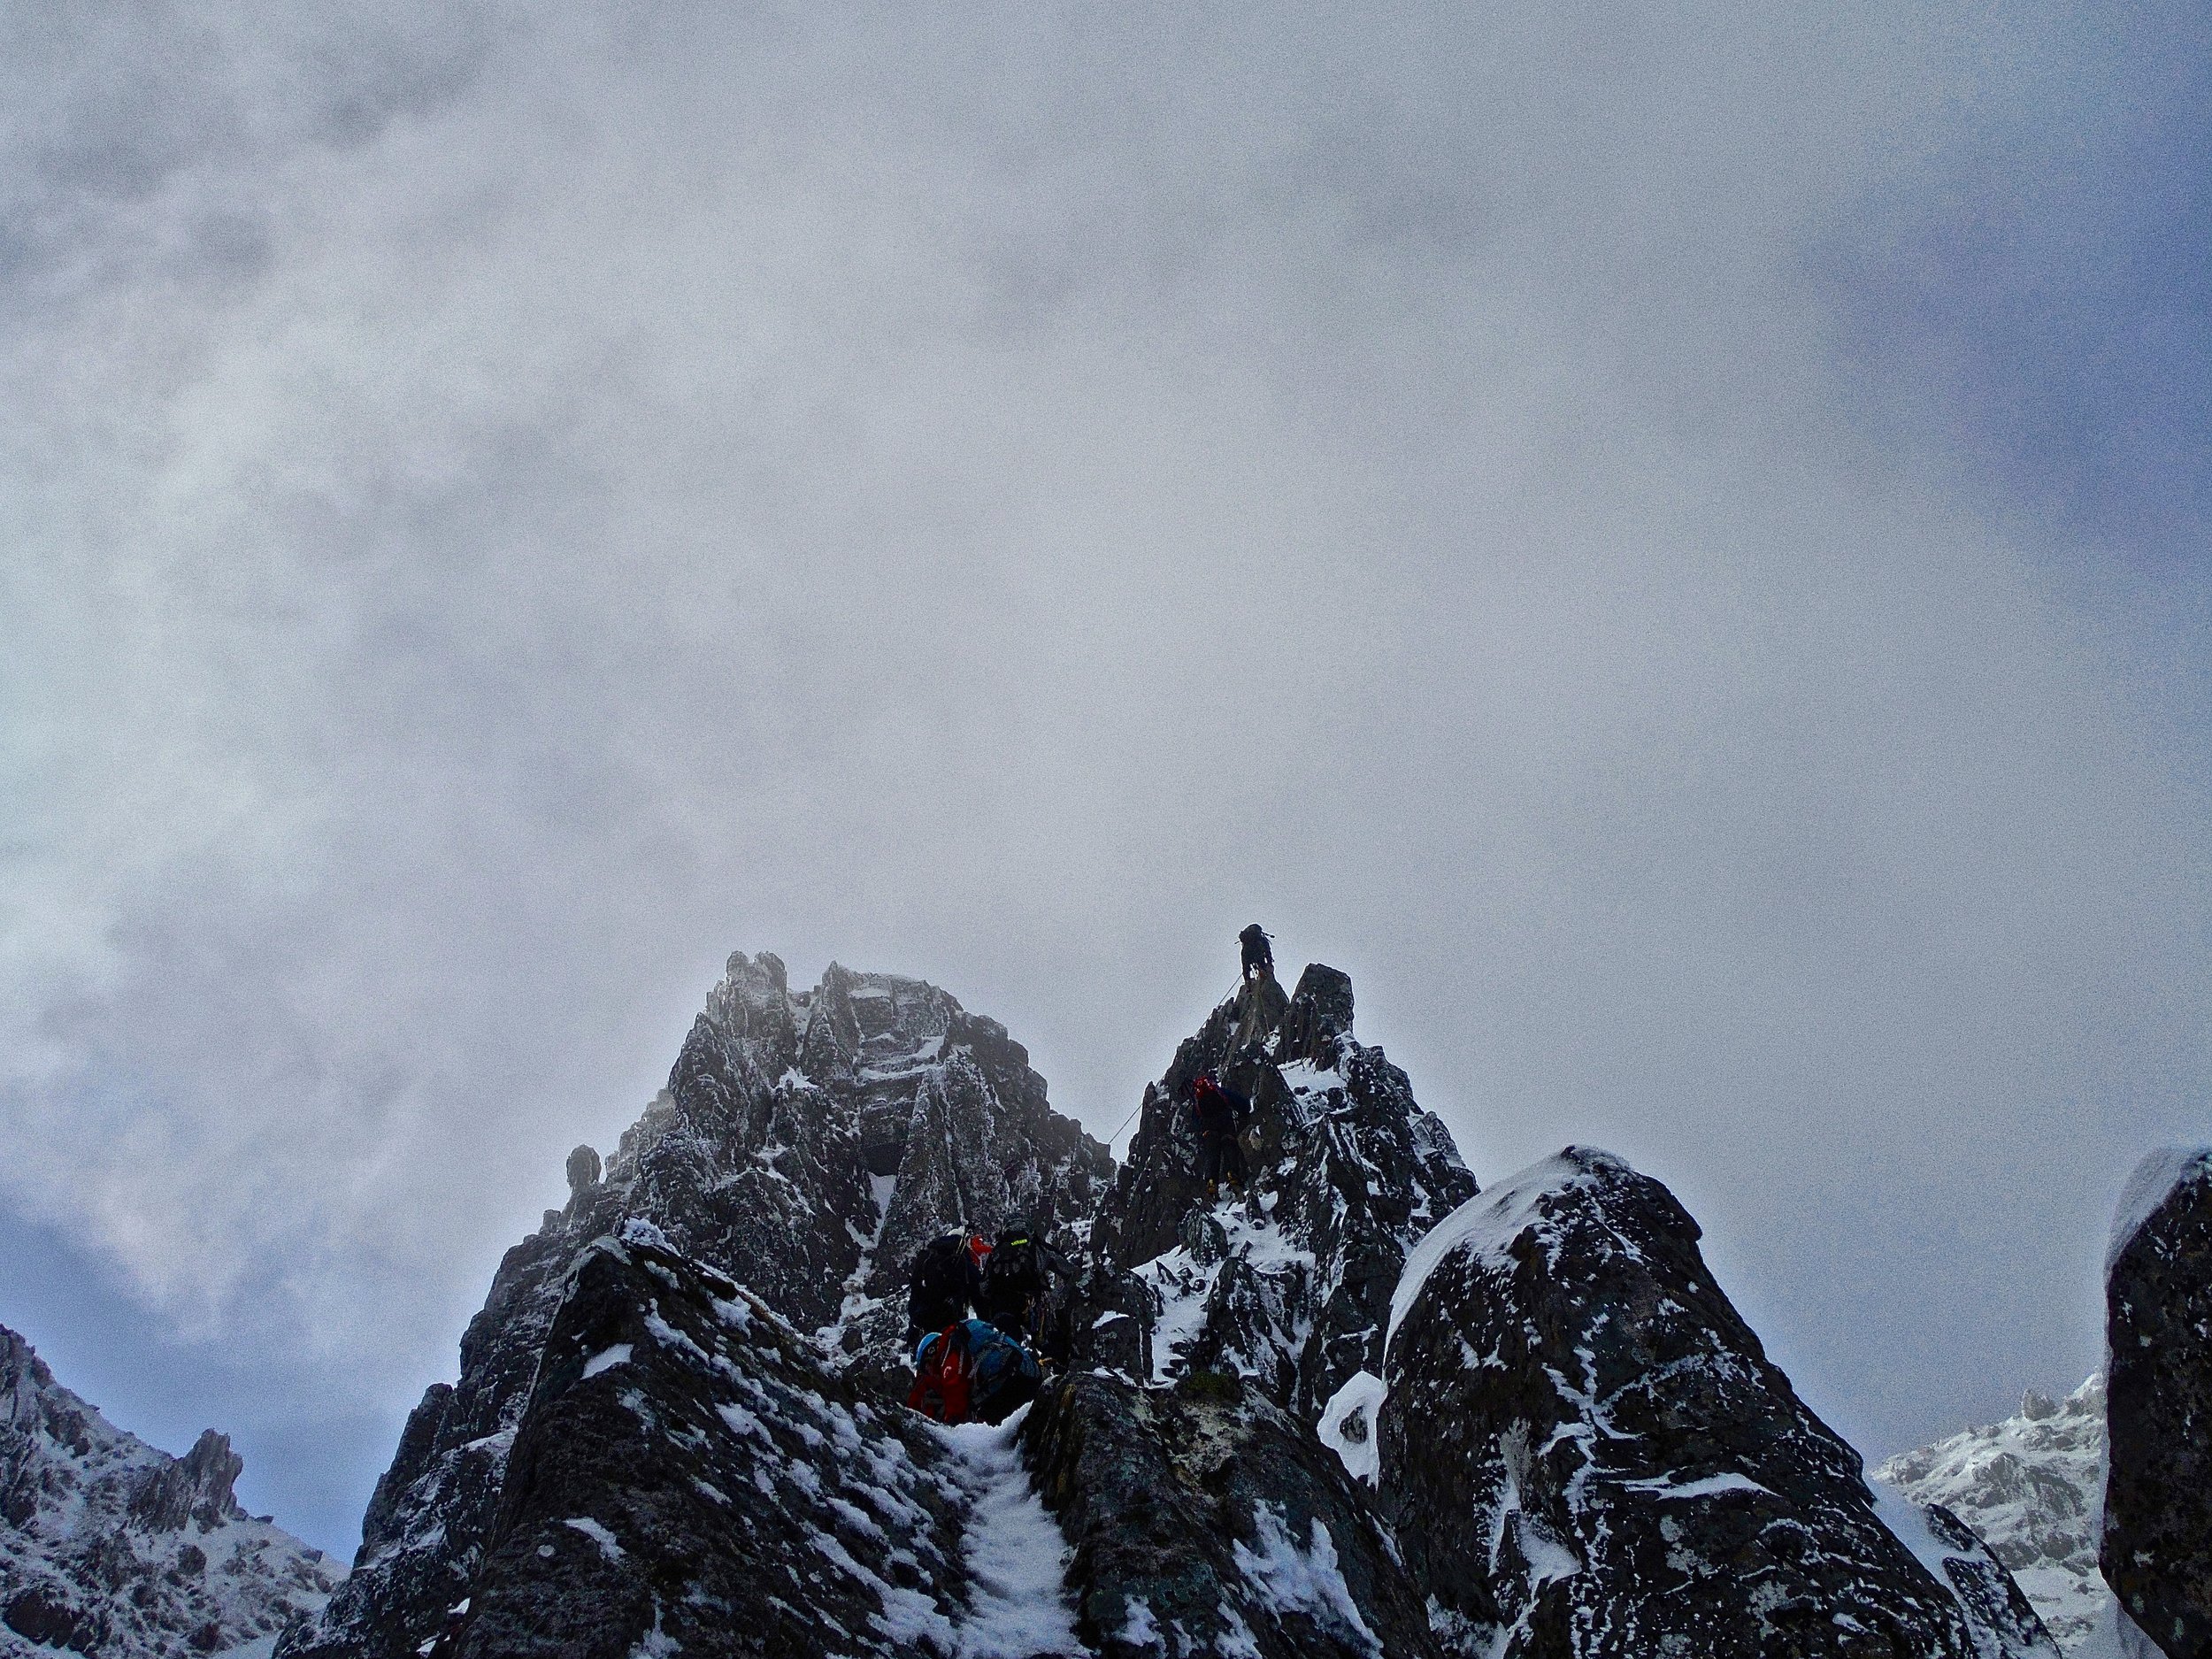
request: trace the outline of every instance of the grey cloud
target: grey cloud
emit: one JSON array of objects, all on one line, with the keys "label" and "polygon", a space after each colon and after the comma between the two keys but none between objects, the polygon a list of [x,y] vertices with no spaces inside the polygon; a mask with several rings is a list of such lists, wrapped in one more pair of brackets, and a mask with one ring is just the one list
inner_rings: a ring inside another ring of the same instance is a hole
[{"label": "grey cloud", "polygon": [[[2095,626],[1924,456],[1890,456],[1846,422],[1806,239],[1901,171],[1900,134],[1939,149],[1962,60],[2019,81],[2066,48],[2064,17],[2034,39],[1939,37],[1906,10],[1759,21],[1694,12],[1663,34],[1617,7],[1265,19],[1225,12],[604,12],[573,5],[531,19],[321,33],[273,10],[280,50],[123,42],[91,90],[56,92],[29,143],[50,302],[0,332],[0,497],[25,558],[0,573],[7,854],[0,1167],[10,1204],[107,1256],[169,1317],[315,1366],[342,1408],[391,1410],[436,1371],[501,1245],[559,1194],[559,1153],[614,1134],[648,1095],[730,948],[929,974],[1029,1041],[1060,1102],[1105,1133],[1232,971],[1224,942],[1252,916],[1359,979],[1363,1018],[1455,1125],[1486,1179],[1570,1138],[1614,1144],[1682,1187],[1775,1343],[1848,1429],[1890,1443],[2092,1358],[2082,1309],[2102,1202],[2143,1140],[2187,1128],[2203,1076],[2203,836],[2178,788],[2121,579]],[[128,165],[42,163],[118,144],[107,92],[161,63],[184,110]]]}]

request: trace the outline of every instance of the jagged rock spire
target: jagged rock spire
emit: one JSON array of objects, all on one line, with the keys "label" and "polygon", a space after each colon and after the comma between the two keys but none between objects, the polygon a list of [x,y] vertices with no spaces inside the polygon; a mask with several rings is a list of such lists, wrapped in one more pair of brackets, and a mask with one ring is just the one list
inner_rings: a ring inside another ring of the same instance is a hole
[{"label": "jagged rock spire", "polygon": [[[1099,1259],[1132,1325],[1149,1327],[1148,1355],[1130,1333],[1118,1357],[1151,1380],[1200,1370],[1228,1370],[1254,1378],[1275,1400],[1310,1424],[1339,1386],[1379,1363],[1382,1320],[1401,1263],[1426,1229],[1477,1191],[1444,1124],[1418,1106],[1404,1072],[1354,1037],[1352,984],[1339,970],[1310,964],[1289,997],[1271,975],[1246,980],[1178,1050],[1164,1077],[1148,1087],[1130,1156],[1106,1201],[1097,1231]],[[1197,1175],[1196,1141],[1184,1103],[1193,1079],[1209,1071],[1249,1099],[1250,1192],[1239,1202],[1209,1201]]]},{"label": "jagged rock spire", "polygon": [[426,1392],[369,1505],[356,1572],[318,1628],[287,1647],[287,1658],[407,1659],[439,1634],[511,1522],[510,1461],[530,1409],[549,1337],[576,1291],[572,1269],[592,1241],[641,1223],[673,1253],[741,1286],[816,1346],[825,1365],[879,1392],[902,1370],[906,1262],[920,1241],[955,1224],[992,1232],[1016,1216],[1039,1217],[1079,1245],[1112,1165],[1105,1148],[1048,1106],[1044,1082],[1002,1026],[922,980],[831,965],[813,990],[794,991],[778,956],[735,953],[683,1043],[665,1087],[630,1128],[594,1181],[572,1183],[571,1202],[503,1259],[485,1306],[463,1335],[459,1380]]},{"label": "jagged rock spire", "polygon": [[322,1606],[338,1576],[331,1563],[267,1520],[246,1517],[233,1495],[243,1463],[225,1435],[207,1430],[183,1459],[171,1456],[111,1425],[101,1413],[60,1384],[23,1337],[0,1326],[0,1653],[64,1648],[104,1659],[153,1659],[182,1653],[213,1653],[274,1636]]}]

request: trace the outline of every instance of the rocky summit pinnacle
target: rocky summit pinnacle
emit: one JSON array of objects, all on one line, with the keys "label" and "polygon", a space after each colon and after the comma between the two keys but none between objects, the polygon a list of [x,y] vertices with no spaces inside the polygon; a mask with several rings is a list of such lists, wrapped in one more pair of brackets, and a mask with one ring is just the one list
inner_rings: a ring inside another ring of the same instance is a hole
[{"label": "rocky summit pinnacle", "polygon": [[[1286,994],[1263,964],[1187,1039],[1144,1094],[1126,1165],[1048,1104],[1045,1084],[1004,1028],[922,980],[833,968],[797,992],[776,956],[738,955],[693,1026],[664,1089],[608,1156],[571,1155],[569,1202],[507,1255],[462,1342],[460,1378],[425,1395],[370,1503],[355,1571],[316,1622],[285,1639],[279,1659],[662,1659],[727,1655],[1269,1659],[1643,1655],[2048,1659],[2049,1639],[2003,1568],[1954,1517],[1874,1497],[1852,1453],[1806,1410],[1701,1266],[1694,1225],[1661,1185],[1600,1154],[1578,1152],[1484,1194],[1404,1072],[1357,1038],[1349,978],[1314,964]],[[1057,1306],[1065,1345],[1036,1400],[1000,1425],[931,1424],[902,1405],[904,1275],[918,1247],[952,1226],[991,1234],[1006,1223],[1041,1233],[1072,1268]],[[1193,1107],[1202,1076],[1247,1104],[1233,1160]]]}]

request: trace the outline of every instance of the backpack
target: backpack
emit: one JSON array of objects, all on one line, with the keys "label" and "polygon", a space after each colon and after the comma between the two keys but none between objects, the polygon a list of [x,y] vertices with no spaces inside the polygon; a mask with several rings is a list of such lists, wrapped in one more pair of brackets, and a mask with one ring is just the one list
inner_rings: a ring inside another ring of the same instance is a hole
[{"label": "backpack", "polygon": [[970,1409],[972,1418],[994,1425],[1002,1422],[1018,1408],[1036,1396],[1042,1380],[1038,1362],[1024,1347],[997,1329],[981,1321],[970,1322]]},{"label": "backpack", "polygon": [[945,1322],[964,1318],[978,1292],[979,1276],[971,1256],[965,1234],[955,1232],[928,1241],[916,1254],[910,1278],[910,1317],[922,1328],[941,1328]]},{"label": "backpack", "polygon": [[1045,1267],[1036,1243],[1026,1228],[1010,1228],[1000,1234],[983,1271],[979,1305],[994,1320],[1004,1315],[1022,1324],[1033,1302],[1044,1294],[1048,1286]]},{"label": "backpack", "polygon": [[917,1355],[917,1377],[905,1399],[908,1407],[941,1423],[968,1422],[971,1406],[972,1363],[969,1323],[961,1321],[926,1338]]}]

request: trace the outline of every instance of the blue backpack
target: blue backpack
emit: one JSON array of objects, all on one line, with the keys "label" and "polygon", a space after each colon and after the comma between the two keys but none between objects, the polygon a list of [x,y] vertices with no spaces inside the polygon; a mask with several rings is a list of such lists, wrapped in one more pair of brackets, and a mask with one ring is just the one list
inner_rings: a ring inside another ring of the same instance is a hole
[{"label": "blue backpack", "polygon": [[1041,1380],[1038,1362],[1024,1347],[994,1325],[977,1318],[965,1322],[971,1368],[969,1413],[972,1418],[995,1425],[1037,1394]]}]

